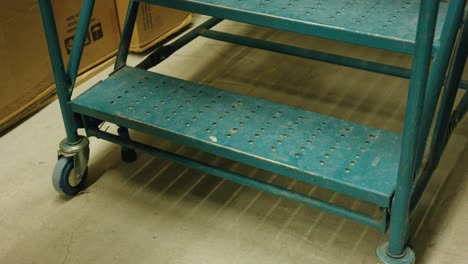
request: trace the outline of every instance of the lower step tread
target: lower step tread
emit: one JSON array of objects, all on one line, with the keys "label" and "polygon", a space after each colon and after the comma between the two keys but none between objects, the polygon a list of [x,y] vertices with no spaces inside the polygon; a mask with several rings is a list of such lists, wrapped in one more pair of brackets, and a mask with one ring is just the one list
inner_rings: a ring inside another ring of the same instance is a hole
[{"label": "lower step tread", "polygon": [[131,67],[124,67],[71,102],[73,111],[184,144],[224,157],[251,165],[305,182],[350,195],[385,207],[389,205],[395,187],[400,151],[400,136],[394,133],[315,113],[242,95]]}]

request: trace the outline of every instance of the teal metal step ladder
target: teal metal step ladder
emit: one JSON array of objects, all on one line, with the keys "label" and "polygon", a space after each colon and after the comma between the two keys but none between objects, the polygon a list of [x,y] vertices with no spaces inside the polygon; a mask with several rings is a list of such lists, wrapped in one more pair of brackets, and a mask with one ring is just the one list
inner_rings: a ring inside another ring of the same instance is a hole
[{"label": "teal metal step ladder", "polygon": [[[114,72],[106,79],[75,99],[71,99],[89,22],[94,4],[94,0],[84,0],[69,64],[65,69],[63,64],[50,0],[39,0],[67,137],[60,143],[59,160],[53,174],[54,187],[64,195],[74,195],[85,188],[89,155],[89,140],[77,134],[77,128],[84,128],[88,137],[92,136],[122,145],[122,160],[133,161],[136,157],[135,149],[177,162],[190,167],[345,217],[376,228],[383,232],[389,230],[390,240],[377,248],[378,259],[384,263],[414,263],[415,257],[407,242],[409,238],[408,225],[412,214],[441,156],[452,131],[467,111],[468,97],[466,91],[459,105],[454,106],[458,88],[466,89],[466,82],[460,80],[468,53],[468,34],[466,0],[439,1],[393,0],[342,1],[338,0],[152,0],[130,1]],[[401,135],[351,122],[147,71],[151,67],[161,62],[197,37],[204,37],[246,46],[410,79],[404,128]],[[379,206],[382,213],[377,218],[331,203],[150,146],[130,139],[128,128],[173,141],[233,160],[354,197]],[[412,55],[414,65],[409,69],[388,65],[216,31],[210,28],[226,19]],[[135,68],[126,65],[129,46],[140,1],[207,15],[214,17],[169,44],[160,46]],[[100,129],[102,122],[110,122],[120,126],[118,134],[112,134]],[[429,139],[429,131],[434,126],[433,136]]]}]

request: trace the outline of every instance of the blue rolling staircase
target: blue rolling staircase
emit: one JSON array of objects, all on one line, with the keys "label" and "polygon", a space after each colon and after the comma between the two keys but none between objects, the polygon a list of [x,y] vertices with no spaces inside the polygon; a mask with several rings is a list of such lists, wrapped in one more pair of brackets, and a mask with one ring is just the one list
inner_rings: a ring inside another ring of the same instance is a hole
[{"label": "blue rolling staircase", "polygon": [[[72,92],[94,1],[84,0],[69,66],[63,67],[50,0],[39,0],[67,136],[60,145],[59,160],[53,174],[54,187],[62,194],[73,195],[85,188],[89,155],[89,142],[86,137],[78,135],[77,128],[85,128],[86,134],[122,145],[122,157],[126,162],[136,159],[135,149],[177,162],[193,168],[345,217],[390,233],[390,240],[377,248],[378,259],[384,263],[414,263],[415,257],[407,242],[409,238],[408,225],[412,214],[438,162],[451,133],[466,112],[468,103],[466,91],[459,105],[454,106],[457,89],[467,89],[461,78],[468,51],[468,27],[463,23],[467,20],[466,1],[453,0],[449,3],[435,0],[422,1],[410,0],[286,0],[152,0],[130,1],[114,73],[72,101]],[[252,47],[410,79],[404,128],[400,134],[347,121],[147,71],[151,67],[161,62],[198,36]],[[382,208],[382,214],[377,218],[315,198],[159,149],[130,139],[128,128],[173,141],[217,155],[370,202]],[[409,69],[372,62],[216,31],[210,28],[226,19],[287,31],[412,55],[414,65]],[[129,45],[140,1],[153,4],[208,15],[213,17],[171,43],[160,46],[146,59],[136,67],[126,66]],[[100,124],[105,121],[120,126],[118,134],[113,134],[100,130]],[[432,125],[434,129],[433,137],[428,138]],[[422,160],[426,153],[429,160]]]}]

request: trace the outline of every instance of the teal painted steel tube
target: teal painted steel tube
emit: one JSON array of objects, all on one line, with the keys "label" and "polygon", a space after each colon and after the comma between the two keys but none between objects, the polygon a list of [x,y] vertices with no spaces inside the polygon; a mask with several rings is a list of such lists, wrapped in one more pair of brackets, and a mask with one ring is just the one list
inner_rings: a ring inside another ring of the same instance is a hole
[{"label": "teal painted steel tube", "polygon": [[[445,21],[441,37],[441,46],[437,53],[431,68],[427,84],[427,89],[424,104],[420,135],[417,144],[416,168],[420,168],[423,159],[427,141],[436,109],[442,87],[444,83],[445,76],[459,28],[463,18],[463,13],[466,1],[459,0],[451,2],[447,15],[448,17]],[[458,87],[459,81],[456,84]]]},{"label": "teal painted steel tube", "polygon": [[113,70],[117,70],[126,65],[130,44],[132,37],[136,20],[138,9],[140,3],[138,1],[130,0],[123,29],[122,33],[115,65]]},{"label": "teal painted steel tube", "polygon": [[245,46],[284,54],[324,62],[331,63],[354,68],[404,78],[409,78],[411,73],[409,69],[373,62],[322,52],[288,45],[247,37],[211,30],[208,30],[201,32],[201,36],[217,40]]},{"label": "teal painted steel tube", "polygon": [[39,0],[39,4],[49,52],[58,97],[68,142],[73,143],[78,142],[79,138],[77,132],[77,126],[75,122],[73,113],[68,103],[70,100],[70,95],[69,90],[71,85],[65,70],[58,37],[51,0]]},{"label": "teal painted steel tube", "polygon": [[[128,51],[130,47],[130,43],[132,40],[133,31],[135,27],[135,24],[138,13],[138,8],[140,4],[138,1],[130,0],[129,4],[128,2],[127,14],[125,18],[124,27],[120,38],[119,49],[117,53],[117,59],[115,60],[114,71],[118,70],[127,64]],[[120,126],[119,129],[122,134],[126,134],[129,138],[128,128]],[[122,148],[122,154],[131,150],[127,148]]]},{"label": "teal painted steel tube", "polygon": [[[468,49],[463,47],[468,47],[468,27],[465,26],[460,37],[457,50],[454,55],[454,60],[451,66],[449,73],[447,84],[442,95],[442,99],[440,103],[439,112],[434,129],[434,133],[431,140],[430,153],[428,164],[421,173],[412,191],[411,204],[412,213],[417,206],[431,177],[437,166],[444,150],[453,128],[450,123],[452,119],[450,117],[457,93],[460,80],[463,73],[463,69],[468,53]],[[468,100],[468,94],[466,91],[464,97],[466,102]],[[459,108],[462,103],[463,98],[459,105]],[[456,115],[454,114],[452,118]]]},{"label": "teal painted steel tube", "polygon": [[390,222],[390,239],[387,254],[394,258],[402,257],[406,245],[408,228],[410,195],[413,181],[412,181],[415,170],[416,149],[415,145],[418,139],[424,101],[425,91],[430,63],[436,20],[439,4],[438,0],[421,1],[418,21],[415,56],[413,60],[412,75],[410,81],[404,125],[399,169],[395,193]]},{"label": "teal painted steel tube", "polygon": [[443,136],[436,136],[442,138],[438,145],[438,148],[432,152],[435,157],[431,159],[435,160],[429,162],[430,166],[425,167],[420,176],[413,189],[412,194],[410,209],[411,213],[414,213],[423,194],[426,187],[430,180],[432,175],[436,169],[444,150],[453,130],[456,126],[458,122],[457,121],[461,120],[468,110],[468,93],[465,92],[464,96],[463,96],[461,101],[449,120],[445,131],[440,131],[445,134],[439,134]]},{"label": "teal painted steel tube", "polygon": [[94,6],[95,0],[83,0],[82,6],[80,12],[76,33],[73,42],[73,44],[67,69],[67,73],[70,79],[71,83],[71,87],[73,87],[75,83],[77,76],[82,55],[85,43],[92,14]]},{"label": "teal painted steel tube", "polygon": [[151,54],[135,67],[142,69],[148,69],[162,62],[163,61],[175,52],[199,36],[201,31],[204,30],[209,29],[215,26],[223,20],[218,18],[211,18],[200,25],[191,30],[173,42],[168,45],[161,46],[154,50]]},{"label": "teal painted steel tube", "polygon": [[[450,123],[450,119],[458,89],[458,85],[463,74],[465,64],[468,54],[468,25],[464,25],[460,38],[459,44],[454,56],[454,59],[451,70],[449,73],[447,85],[444,91],[440,105],[439,112],[430,146],[431,160],[428,162],[430,166],[436,167],[440,159],[449,137]],[[463,99],[459,105],[463,106]],[[467,93],[465,92],[465,98]]]},{"label": "teal painted steel tube", "polygon": [[265,182],[241,175],[197,161],[163,150],[152,147],[144,144],[129,140],[125,140],[119,137],[109,133],[101,131],[95,128],[90,128],[87,130],[88,136],[94,136],[129,148],[141,150],[148,153],[183,165],[194,169],[203,171],[215,176],[221,177],[259,190],[271,193],[278,196],[329,212],[376,228],[383,232],[385,231],[385,220],[377,220],[367,215],[314,198],[277,186]]}]

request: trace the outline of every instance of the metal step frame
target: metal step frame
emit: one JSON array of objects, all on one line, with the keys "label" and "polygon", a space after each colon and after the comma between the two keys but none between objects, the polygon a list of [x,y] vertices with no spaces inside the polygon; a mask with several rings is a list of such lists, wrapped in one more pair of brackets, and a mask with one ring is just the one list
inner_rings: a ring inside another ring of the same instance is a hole
[{"label": "metal step frame", "polygon": [[[408,226],[412,214],[441,156],[452,131],[467,111],[468,97],[466,91],[458,106],[454,106],[456,91],[467,86],[461,78],[467,55],[468,34],[466,0],[453,0],[446,4],[437,0],[355,1],[350,2],[309,0],[282,1],[276,0],[130,0],[114,71],[109,78],[101,82],[73,101],[71,97],[95,0],[84,0],[69,64],[64,66],[50,0],[39,0],[58,95],[67,137],[65,142],[72,146],[81,140],[76,129],[85,128],[87,135],[97,137],[121,145],[127,149],[136,149],[255,188],[345,217],[390,233],[390,241],[378,247],[377,255],[383,263],[414,263],[414,255],[407,244],[409,236]],[[235,94],[151,72],[144,71],[161,62],[197,37],[202,37],[294,56],[410,79],[404,128],[401,135],[241,95]],[[377,219],[352,210],[190,159],[131,140],[126,132],[128,128],[159,136],[228,158],[339,192],[373,203],[382,208],[382,215]],[[414,63],[410,69],[393,66],[211,30],[217,24],[226,19],[412,55]],[[140,1],[207,15],[215,16],[169,44],[159,46],[136,69],[125,65]],[[194,123],[187,118],[197,118],[193,111],[202,114],[205,107],[223,111],[228,122],[214,121],[213,111]],[[99,130],[99,124],[104,121],[112,122],[122,127],[118,136]],[[246,117],[254,114],[266,124],[249,124],[249,129],[243,129]],[[270,131],[264,132],[273,119],[281,120]],[[144,99],[149,98],[165,103],[150,106]],[[272,144],[283,140],[293,140],[287,147]],[[384,159],[379,164],[365,154]],[[154,111],[160,111],[165,118],[154,118]],[[321,137],[320,142],[309,146],[317,135]],[[429,132],[433,123],[435,128],[430,142]],[[179,95],[179,100],[171,99],[171,93]],[[330,152],[338,157],[330,162]],[[424,164],[425,152],[429,158]]]},{"label": "metal step frame", "polygon": [[401,139],[398,134],[315,113],[238,94],[127,66],[121,69],[71,102],[72,110],[77,113],[113,123],[160,137],[253,166],[298,180],[350,195],[384,207],[389,207],[395,186],[400,149]]}]

